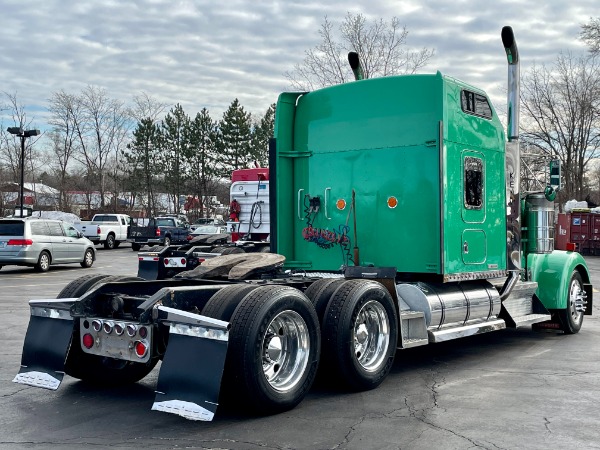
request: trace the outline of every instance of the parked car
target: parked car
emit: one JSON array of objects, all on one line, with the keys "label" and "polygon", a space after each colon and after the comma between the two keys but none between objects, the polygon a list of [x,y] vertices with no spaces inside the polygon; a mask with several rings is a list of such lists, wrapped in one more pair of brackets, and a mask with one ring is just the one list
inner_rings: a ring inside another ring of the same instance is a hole
[{"label": "parked car", "polygon": [[222,219],[214,218],[199,218],[190,225],[190,229],[193,233],[198,227],[205,225],[226,225],[226,224]]},{"label": "parked car", "polygon": [[230,241],[231,240],[231,236],[227,229],[227,225],[199,225],[193,232],[189,234],[188,239],[190,243],[194,243],[201,238],[209,236],[223,235],[223,238]]},{"label": "parked car", "polygon": [[51,265],[67,263],[78,263],[85,268],[91,267],[96,258],[94,243],[88,239],[70,223],[54,220],[27,218],[13,218],[11,219],[0,219],[0,268],[5,265],[12,265],[31,266],[42,272],[48,271]]}]

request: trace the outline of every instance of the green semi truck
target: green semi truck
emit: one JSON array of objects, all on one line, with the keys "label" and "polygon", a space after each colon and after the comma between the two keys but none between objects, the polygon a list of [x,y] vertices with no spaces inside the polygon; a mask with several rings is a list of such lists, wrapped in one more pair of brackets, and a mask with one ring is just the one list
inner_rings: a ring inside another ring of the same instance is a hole
[{"label": "green semi truck", "polygon": [[508,126],[505,132],[485,91],[442,74],[408,75],[364,80],[357,54],[348,55],[357,81],[311,92],[281,94],[277,103],[275,132],[270,148],[270,253],[233,254],[209,259],[194,269],[161,281],[90,274],[68,284],[55,299],[30,301],[31,317],[23,348],[22,365],[15,382],[57,390],[65,374],[98,384],[135,382],[144,377],[162,360],[152,409],[177,414],[193,420],[211,420],[222,401],[263,413],[285,411],[302,401],[318,373],[351,390],[375,389],[387,376],[397,351],[521,325],[562,330],[565,335],[579,332],[584,316],[592,312],[592,288],[586,262],[576,251],[553,251],[553,201],[561,179],[554,166],[548,187],[543,192],[519,192],[519,56],[511,27],[504,27],[501,34],[508,61]]}]

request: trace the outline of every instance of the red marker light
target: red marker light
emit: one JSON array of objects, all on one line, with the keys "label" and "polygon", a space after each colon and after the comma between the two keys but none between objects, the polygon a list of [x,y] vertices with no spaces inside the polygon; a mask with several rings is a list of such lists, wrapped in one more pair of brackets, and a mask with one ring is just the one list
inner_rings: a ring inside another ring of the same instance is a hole
[{"label": "red marker light", "polygon": [[164,265],[168,265],[169,261],[168,257],[167,259],[166,257],[164,260]]},{"label": "red marker light", "polygon": [[576,244],[574,243],[569,242],[567,243],[566,244],[566,251],[576,251]]},{"label": "red marker light", "polygon": [[94,343],[94,339],[92,335],[88,333],[84,335],[82,341],[83,341],[83,345],[88,349],[92,348],[92,347]]},{"label": "red marker light", "polygon": [[185,265],[186,263],[186,259],[184,258],[181,259],[181,264]]},{"label": "red marker light", "polygon": [[147,353],[148,349],[148,347],[144,341],[136,341],[135,344],[135,352],[136,354],[140,359],[145,357]]}]

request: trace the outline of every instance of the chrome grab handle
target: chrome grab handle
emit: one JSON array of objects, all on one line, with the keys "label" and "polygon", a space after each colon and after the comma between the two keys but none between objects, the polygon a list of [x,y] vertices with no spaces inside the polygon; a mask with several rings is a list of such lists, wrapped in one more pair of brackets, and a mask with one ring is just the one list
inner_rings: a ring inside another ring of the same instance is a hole
[{"label": "chrome grab handle", "polygon": [[324,214],[326,219],[331,220],[331,217],[328,216],[328,191],[332,191],[330,187],[326,187],[328,188],[325,188],[324,197]]},{"label": "chrome grab handle", "polygon": [[298,220],[303,220],[301,213],[301,195],[303,191],[304,193],[304,189],[300,189],[298,190],[297,209]]}]

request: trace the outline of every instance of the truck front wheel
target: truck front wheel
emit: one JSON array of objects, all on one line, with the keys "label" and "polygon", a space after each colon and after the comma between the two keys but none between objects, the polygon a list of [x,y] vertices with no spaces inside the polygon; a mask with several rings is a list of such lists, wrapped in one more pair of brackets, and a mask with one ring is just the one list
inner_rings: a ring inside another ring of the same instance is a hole
[{"label": "truck front wheel", "polygon": [[384,286],[377,282],[364,280],[348,280],[336,289],[327,307],[323,321],[323,364],[321,371],[337,383],[341,383],[353,390],[366,390],[376,388],[385,378],[391,369],[396,350],[398,332],[397,327],[397,315],[393,300]]},{"label": "truck front wheel", "polygon": [[560,319],[561,327],[565,334],[575,334],[579,332],[581,328],[583,320],[584,312],[581,310],[584,297],[583,282],[581,276],[578,271],[574,270],[571,276],[568,289],[567,306],[565,309],[558,311],[559,321]]},{"label": "truck front wheel", "polygon": [[320,334],[318,321],[314,308],[306,296],[297,289],[285,286],[261,286],[246,295],[235,310],[231,319],[230,339],[224,374],[224,386],[222,390],[226,402],[237,405],[242,404],[255,412],[264,413],[274,413],[290,409],[300,403],[312,385],[317,371],[320,349]]}]

